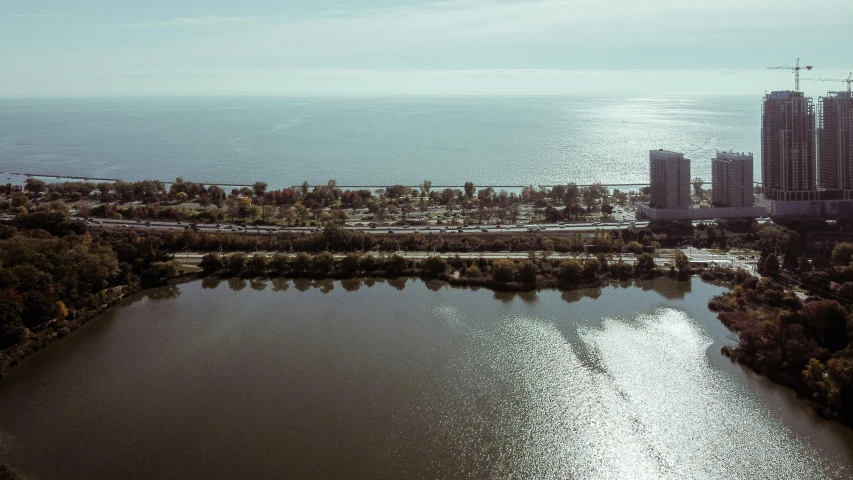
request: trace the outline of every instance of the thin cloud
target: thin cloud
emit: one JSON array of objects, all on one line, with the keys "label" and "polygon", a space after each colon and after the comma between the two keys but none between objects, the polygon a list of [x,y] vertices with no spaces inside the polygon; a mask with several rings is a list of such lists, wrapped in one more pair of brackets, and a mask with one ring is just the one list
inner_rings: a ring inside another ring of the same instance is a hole
[{"label": "thin cloud", "polygon": [[4,15],[5,18],[20,19],[43,19],[66,18],[71,17],[71,15],[63,14],[53,14],[33,13],[28,14],[10,14]]},{"label": "thin cloud", "polygon": [[265,21],[277,18],[272,16],[257,16],[253,15],[245,16],[233,16],[206,15],[197,17],[182,17],[159,21],[149,22],[121,24],[121,27],[129,29],[148,29],[171,28],[200,28],[224,25]]}]

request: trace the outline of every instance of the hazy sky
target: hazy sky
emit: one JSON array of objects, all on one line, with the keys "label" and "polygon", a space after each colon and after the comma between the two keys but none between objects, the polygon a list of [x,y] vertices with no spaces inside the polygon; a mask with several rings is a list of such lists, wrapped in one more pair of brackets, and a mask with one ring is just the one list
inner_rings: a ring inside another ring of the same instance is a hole
[{"label": "hazy sky", "polygon": [[[802,75],[840,77],[853,69],[853,0],[841,0],[292,0],[128,2],[112,0],[0,0],[0,96],[61,96],[199,94],[456,94],[487,93],[534,94],[610,92],[621,94],[677,92],[753,92],[794,87],[792,72],[766,71],[765,67],[787,63],[798,56],[817,69]],[[807,94],[845,88],[843,84],[802,82]]]}]

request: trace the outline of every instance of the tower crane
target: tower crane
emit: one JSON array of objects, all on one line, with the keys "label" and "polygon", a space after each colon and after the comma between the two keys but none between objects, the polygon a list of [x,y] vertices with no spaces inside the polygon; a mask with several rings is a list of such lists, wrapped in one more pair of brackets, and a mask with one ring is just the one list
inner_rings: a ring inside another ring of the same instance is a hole
[{"label": "tower crane", "polygon": [[[768,67],[768,69],[784,69],[793,70],[795,73],[795,91],[799,91],[799,71],[802,69],[810,70],[814,67],[810,66],[799,67],[800,60],[798,57],[797,59],[784,65],[779,66],[775,67]],[[789,65],[795,62],[794,66]]]},{"label": "tower crane", "polygon": [[817,77],[819,78],[804,78],[804,80],[817,81],[841,82],[845,82],[847,86],[847,92],[851,92],[851,84],[853,84],[853,72],[851,72],[846,79],[832,79]]}]

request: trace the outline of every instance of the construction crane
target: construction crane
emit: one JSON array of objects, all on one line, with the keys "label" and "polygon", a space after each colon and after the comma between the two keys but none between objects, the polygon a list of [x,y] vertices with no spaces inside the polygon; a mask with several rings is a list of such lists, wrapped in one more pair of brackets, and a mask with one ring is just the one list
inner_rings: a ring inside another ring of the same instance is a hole
[{"label": "construction crane", "polygon": [[851,92],[851,84],[853,84],[853,72],[851,72],[846,79],[832,79],[817,77],[819,78],[804,78],[804,80],[817,81],[841,82],[845,82],[847,86],[847,92]]},{"label": "construction crane", "polygon": [[[795,73],[795,91],[799,92],[799,71],[802,69],[810,70],[814,67],[810,66],[800,67],[800,60],[798,57],[796,60],[784,65],[775,67],[768,67],[768,69],[784,69],[793,70]],[[795,62],[794,66],[789,65]]]}]

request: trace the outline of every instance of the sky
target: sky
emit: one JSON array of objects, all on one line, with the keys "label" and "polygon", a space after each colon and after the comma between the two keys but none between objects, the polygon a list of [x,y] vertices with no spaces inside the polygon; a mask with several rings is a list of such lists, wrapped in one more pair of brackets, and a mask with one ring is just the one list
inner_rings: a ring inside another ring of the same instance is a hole
[{"label": "sky", "polygon": [[[846,78],[853,66],[853,0],[280,0],[132,2],[109,0],[0,0],[0,97],[280,94],[290,95],[422,95],[640,93],[750,93],[793,88],[793,71],[767,69],[799,58],[816,69],[800,75],[805,78]],[[844,82],[802,81],[805,93],[845,89]]]}]

